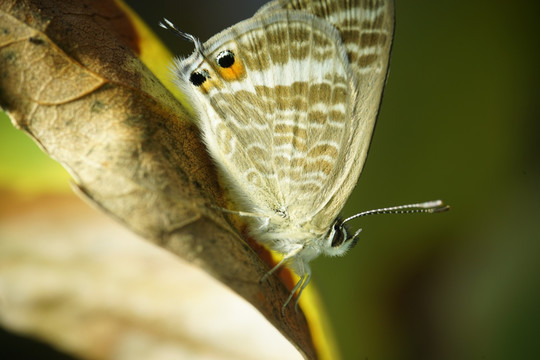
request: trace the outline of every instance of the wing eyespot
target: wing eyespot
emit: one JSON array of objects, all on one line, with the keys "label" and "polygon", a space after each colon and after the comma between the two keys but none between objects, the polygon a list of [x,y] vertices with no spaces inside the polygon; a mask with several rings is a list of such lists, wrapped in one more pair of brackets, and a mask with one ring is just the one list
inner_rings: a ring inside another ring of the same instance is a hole
[{"label": "wing eyespot", "polygon": [[189,80],[193,85],[198,87],[200,86],[210,77],[208,72],[204,70],[200,71],[193,71],[190,76]]},{"label": "wing eyespot", "polygon": [[219,53],[216,58],[216,61],[219,66],[223,68],[230,68],[235,62],[235,57],[234,53],[228,50],[226,50]]}]

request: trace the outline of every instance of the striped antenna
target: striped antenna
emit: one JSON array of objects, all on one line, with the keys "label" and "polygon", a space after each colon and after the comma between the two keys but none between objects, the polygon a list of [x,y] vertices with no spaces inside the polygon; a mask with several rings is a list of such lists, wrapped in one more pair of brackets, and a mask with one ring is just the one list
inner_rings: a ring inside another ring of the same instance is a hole
[{"label": "striped antenna", "polygon": [[351,220],[361,217],[370,215],[383,214],[396,214],[419,213],[435,213],[447,211],[450,209],[450,206],[446,205],[445,206],[441,200],[434,200],[436,201],[431,201],[420,203],[404,205],[397,206],[377,209],[367,211],[356,214],[342,221],[342,225]]}]

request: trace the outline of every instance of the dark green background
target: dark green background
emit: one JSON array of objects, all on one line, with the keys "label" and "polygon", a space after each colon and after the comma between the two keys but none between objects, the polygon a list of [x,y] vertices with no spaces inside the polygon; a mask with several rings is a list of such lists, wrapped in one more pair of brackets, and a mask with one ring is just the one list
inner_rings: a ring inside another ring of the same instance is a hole
[{"label": "dark green background", "polygon": [[[314,283],[321,292],[344,359],[531,359],[540,357],[540,189],[539,73],[538,6],[534,1],[397,0],[397,25],[389,79],[369,157],[357,187],[343,212],[347,215],[374,208],[442,198],[453,207],[449,213],[430,215],[384,215],[360,219],[352,225],[363,228],[358,245],[344,258],[320,258],[313,263]],[[173,52],[188,56],[191,47],[156,26],[164,15],[184,30],[204,40],[224,28],[252,15],[263,1],[128,1],[165,40]],[[6,134],[6,121],[1,121],[0,136]]]}]

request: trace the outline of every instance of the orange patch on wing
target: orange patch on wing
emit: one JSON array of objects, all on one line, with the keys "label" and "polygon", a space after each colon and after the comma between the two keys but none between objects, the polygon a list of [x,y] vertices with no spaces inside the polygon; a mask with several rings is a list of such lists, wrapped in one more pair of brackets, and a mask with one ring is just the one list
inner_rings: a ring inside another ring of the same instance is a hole
[{"label": "orange patch on wing", "polygon": [[235,61],[232,66],[231,66],[227,68],[219,68],[218,70],[223,79],[227,81],[235,81],[243,79],[246,75],[246,72],[245,67],[243,63],[240,59],[235,59]]},{"label": "orange patch on wing", "polygon": [[204,93],[207,94],[214,88],[221,89],[223,88],[223,83],[220,79],[213,77],[209,77],[199,88],[199,90]]},{"label": "orange patch on wing", "polygon": [[201,85],[200,85],[199,89],[202,93],[207,94],[208,94],[210,90],[214,87],[215,84],[212,82],[208,80]]}]

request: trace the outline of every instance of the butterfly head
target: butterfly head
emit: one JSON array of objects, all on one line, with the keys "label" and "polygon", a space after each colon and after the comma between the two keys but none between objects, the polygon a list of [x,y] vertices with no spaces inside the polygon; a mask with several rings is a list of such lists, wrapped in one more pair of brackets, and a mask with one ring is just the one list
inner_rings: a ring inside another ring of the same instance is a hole
[{"label": "butterfly head", "polygon": [[336,219],[330,229],[325,239],[323,250],[326,255],[331,256],[342,256],[357,243],[357,238],[360,230],[353,234],[349,230],[345,223],[340,219]]},{"label": "butterfly head", "polygon": [[396,206],[365,211],[352,216],[344,220],[336,219],[326,236],[323,248],[324,254],[331,256],[340,256],[344,254],[358,242],[358,234],[362,231],[360,229],[351,235],[348,230],[346,223],[351,220],[369,215],[384,214],[422,213],[434,213],[447,211],[451,208],[439,200],[420,203]]}]

